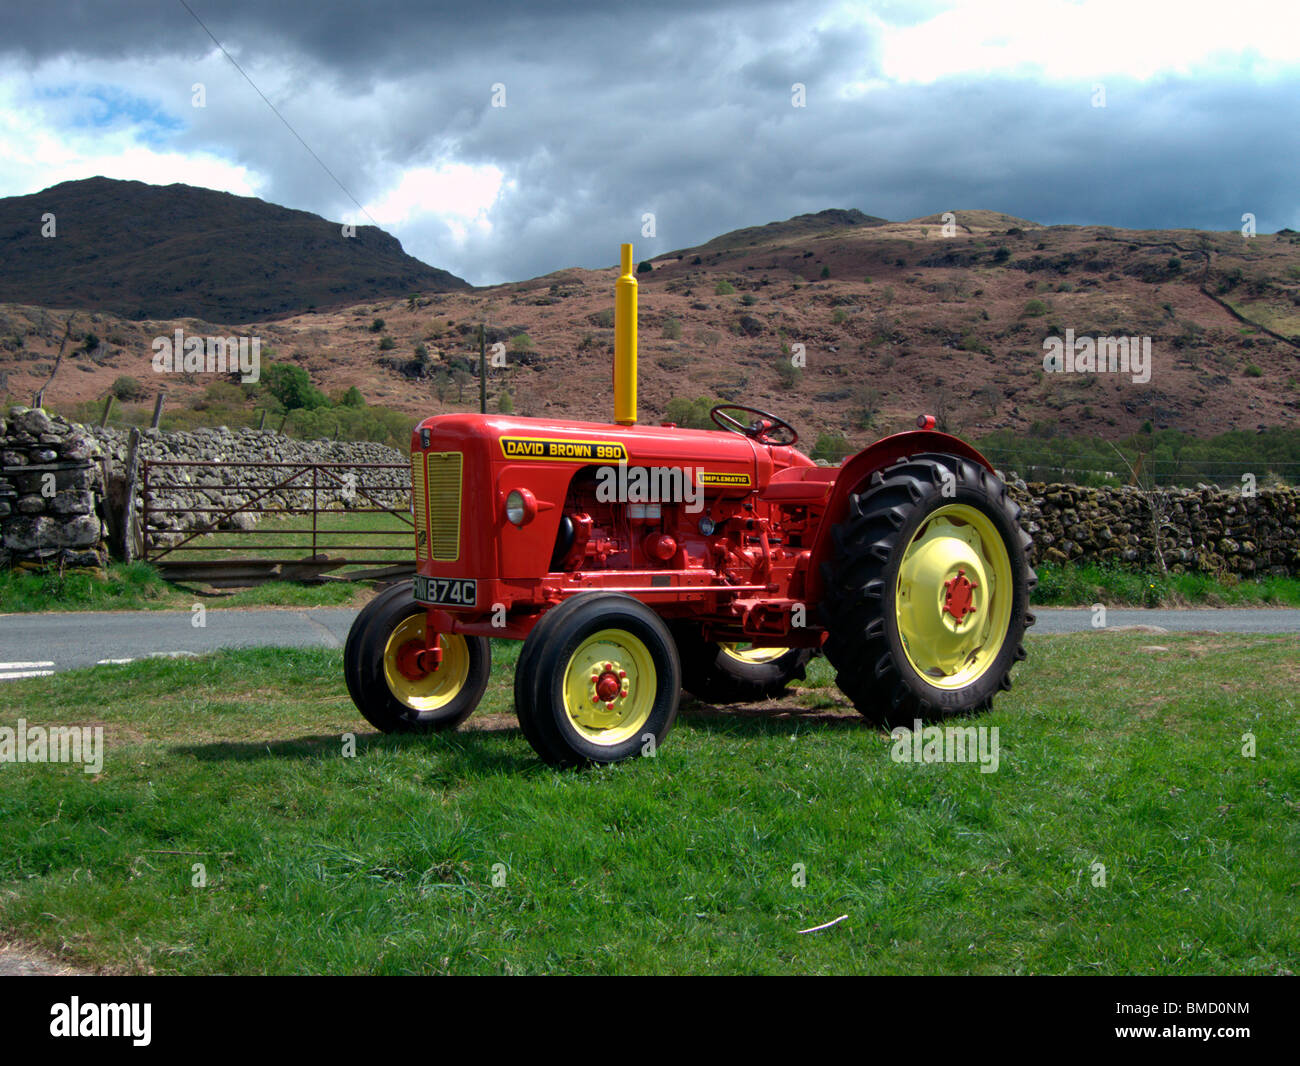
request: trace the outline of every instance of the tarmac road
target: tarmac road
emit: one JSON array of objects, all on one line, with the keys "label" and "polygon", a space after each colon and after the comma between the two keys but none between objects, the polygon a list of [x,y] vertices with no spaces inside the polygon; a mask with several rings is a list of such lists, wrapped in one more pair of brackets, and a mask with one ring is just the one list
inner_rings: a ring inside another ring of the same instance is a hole
[{"label": "tarmac road", "polygon": [[[194,626],[189,611],[81,612],[0,615],[0,681],[152,656],[195,655],[226,648],[265,646],[341,648],[356,611],[349,608],[277,609],[207,609],[203,626]],[[1148,625],[1173,632],[1190,631],[1229,633],[1300,633],[1300,609],[1200,609],[1178,610],[1110,609],[1106,617],[1107,628]],[[1035,611],[1038,621],[1030,633],[1034,636],[1093,631],[1093,612],[1087,608],[1040,608]]]}]

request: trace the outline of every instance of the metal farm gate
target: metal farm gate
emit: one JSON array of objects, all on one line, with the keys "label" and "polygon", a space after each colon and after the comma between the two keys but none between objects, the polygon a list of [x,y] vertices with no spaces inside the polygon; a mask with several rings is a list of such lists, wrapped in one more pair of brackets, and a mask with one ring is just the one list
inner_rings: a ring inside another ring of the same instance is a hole
[{"label": "metal farm gate", "polygon": [[268,580],[300,580],[318,578],[330,571],[343,571],[336,576],[352,579],[400,575],[414,570],[414,522],[410,507],[410,465],[403,463],[239,462],[140,459],[141,505],[136,537],[142,559],[156,566],[169,580],[200,580],[215,585],[245,585]]}]

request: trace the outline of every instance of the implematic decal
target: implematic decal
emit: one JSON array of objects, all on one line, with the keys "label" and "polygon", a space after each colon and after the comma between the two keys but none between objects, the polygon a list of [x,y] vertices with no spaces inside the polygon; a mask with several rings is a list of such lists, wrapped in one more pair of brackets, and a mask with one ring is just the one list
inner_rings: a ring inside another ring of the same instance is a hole
[{"label": "implematic decal", "polygon": [[698,483],[704,485],[714,485],[748,487],[752,484],[749,474],[744,473],[715,472],[701,471],[698,475]]},{"label": "implematic decal", "polygon": [[623,444],[618,442],[565,440],[534,438],[502,437],[500,441],[504,457],[514,459],[560,460],[591,462],[627,462],[627,453]]}]

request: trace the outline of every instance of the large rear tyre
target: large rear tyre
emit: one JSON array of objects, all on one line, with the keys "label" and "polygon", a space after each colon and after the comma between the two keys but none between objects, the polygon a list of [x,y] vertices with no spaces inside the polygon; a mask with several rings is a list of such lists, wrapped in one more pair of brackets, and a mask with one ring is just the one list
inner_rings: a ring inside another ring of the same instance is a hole
[{"label": "large rear tyre", "polygon": [[683,689],[701,701],[719,704],[757,701],[779,697],[791,681],[805,677],[805,668],[813,653],[812,648],[760,648],[740,643],[717,643],[703,641],[698,626],[677,624],[673,629],[681,663]]},{"label": "large rear tyre", "polygon": [[863,715],[890,728],[990,708],[995,692],[1010,688],[1011,667],[1026,656],[1020,641],[1034,617],[1028,611],[1029,593],[1037,579],[1026,558],[1031,541],[1018,525],[1019,509],[999,479],[977,463],[950,455],[926,454],[905,459],[873,475],[865,490],[850,497],[847,519],[833,529],[834,557],[824,568],[826,594],[823,605],[828,634],[823,650],[837,671],[837,684]]},{"label": "large rear tyre", "polygon": [[490,669],[490,644],[486,638],[445,633],[438,636],[443,658],[438,669],[428,669],[422,655],[426,637],[426,608],[409,596],[393,590],[377,598],[355,622],[345,650],[345,673],[354,674],[347,685],[354,702],[364,718],[383,733],[425,733],[457,728],[476,708],[487,686]]},{"label": "large rear tyre", "polygon": [[584,593],[547,612],[530,633],[517,668],[516,710],[526,737],[543,760],[557,767],[615,763],[657,748],[673,725],[680,701],[681,673],[676,647],[664,622],[651,609],[630,596],[614,593]]}]

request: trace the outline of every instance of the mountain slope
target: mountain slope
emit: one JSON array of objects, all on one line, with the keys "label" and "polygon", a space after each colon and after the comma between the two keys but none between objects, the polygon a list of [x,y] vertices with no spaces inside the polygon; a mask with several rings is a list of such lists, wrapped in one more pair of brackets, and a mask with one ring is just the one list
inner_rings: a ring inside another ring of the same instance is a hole
[{"label": "mountain slope", "polygon": [[[97,177],[63,183],[31,195],[0,199],[0,301],[53,307],[104,310],[130,319],[188,317],[238,323],[415,291],[449,291],[469,287],[462,279],[405,255],[398,240],[373,226],[357,226],[354,237],[344,238],[340,226],[312,214],[245,197],[179,184],[160,186]],[[54,214],[55,236],[42,236],[43,216]]]},{"label": "mountain slope", "polygon": [[[822,433],[844,435],[858,447],[931,412],[952,430],[975,437],[996,429],[1026,436],[1079,435],[1115,441],[1149,424],[1198,436],[1300,423],[1300,235],[1124,230],[1101,226],[1043,226],[991,212],[957,211],[955,236],[945,237],[941,215],[897,223],[838,225],[695,256],[658,257],[640,280],[640,397],[642,421],[657,422],[673,399],[707,398],[751,404],[789,418],[810,444]],[[486,288],[374,300],[249,326],[274,360],[293,360],[330,394],[356,385],[368,400],[416,415],[477,409],[477,323],[488,323],[488,344],[505,343],[509,366],[489,372],[489,405],[508,389],[515,413],[555,419],[610,419],[613,289],[617,268],[565,269],[544,277]],[[57,406],[100,401],[117,375],[132,375],[145,387],[139,410],[147,417],[154,393],[165,386],[171,406],[200,403],[212,376],[161,378],[150,370],[150,340],[182,324],[187,332],[221,332],[193,322],[132,323],[83,312],[73,336],[93,331],[100,343],[91,351],[70,351],[45,398]],[[27,402],[51,371],[67,313],[0,305],[0,391]],[[1072,331],[1076,336],[1148,338],[1152,359],[1144,373],[1047,373],[1044,342]],[[796,345],[803,345],[804,367],[789,363]],[[460,380],[448,388],[437,380],[454,372]]]}]

